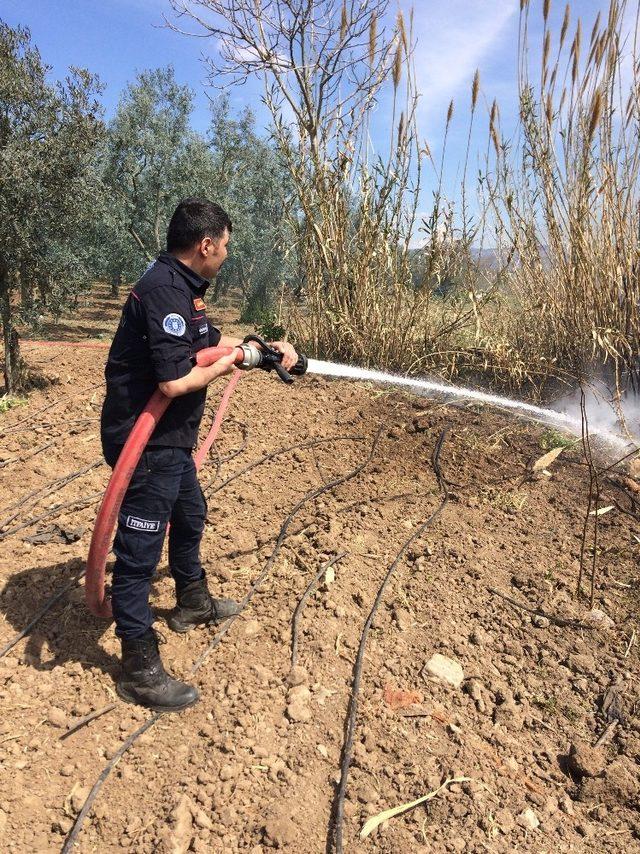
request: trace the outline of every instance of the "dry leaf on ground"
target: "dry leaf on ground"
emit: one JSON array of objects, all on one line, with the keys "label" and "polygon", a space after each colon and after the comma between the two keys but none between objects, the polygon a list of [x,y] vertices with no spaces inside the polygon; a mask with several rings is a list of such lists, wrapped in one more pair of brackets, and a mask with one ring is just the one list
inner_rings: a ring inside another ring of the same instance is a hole
[{"label": "dry leaf on ground", "polygon": [[599,508],[596,510],[590,511],[590,516],[600,516],[604,515],[614,509],[614,505],[610,505],[603,507]]},{"label": "dry leaf on ground", "polygon": [[535,461],[532,467],[532,471],[535,472],[541,471],[545,469],[553,462],[554,462],[564,449],[562,446],[553,449],[542,456]]},{"label": "dry leaf on ground", "polygon": [[471,778],[463,777],[456,778],[448,778],[435,790],[415,800],[384,811],[368,819],[360,832],[360,838],[364,839],[376,828],[382,823],[436,797],[443,790],[450,785],[456,783],[468,782]]}]

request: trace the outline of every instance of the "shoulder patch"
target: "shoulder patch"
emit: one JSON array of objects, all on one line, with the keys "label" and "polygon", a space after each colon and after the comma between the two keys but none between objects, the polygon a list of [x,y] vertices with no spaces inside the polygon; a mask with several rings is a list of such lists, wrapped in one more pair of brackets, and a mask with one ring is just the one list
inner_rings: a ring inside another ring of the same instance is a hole
[{"label": "shoulder patch", "polygon": [[165,332],[178,337],[184,335],[186,328],[186,323],[183,317],[176,313],[171,313],[164,317],[162,325]]},{"label": "shoulder patch", "polygon": [[194,308],[197,310],[205,310],[206,306],[204,302],[201,298],[196,298],[193,300]]}]

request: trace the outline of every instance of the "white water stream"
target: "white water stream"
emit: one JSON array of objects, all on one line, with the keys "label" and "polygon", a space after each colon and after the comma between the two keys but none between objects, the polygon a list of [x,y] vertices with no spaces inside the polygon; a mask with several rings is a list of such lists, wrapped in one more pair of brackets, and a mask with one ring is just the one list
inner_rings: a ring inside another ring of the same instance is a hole
[{"label": "white water stream", "polygon": [[[454,386],[430,380],[413,378],[367,369],[313,359],[308,359],[308,372],[333,377],[339,377],[405,387],[418,392],[428,392],[454,400],[465,399],[498,408],[510,410],[522,417],[565,429],[579,437],[582,433],[582,420],[573,416],[512,399],[464,387]],[[608,429],[590,429],[590,433],[598,436],[617,451],[625,451],[631,443]]]}]

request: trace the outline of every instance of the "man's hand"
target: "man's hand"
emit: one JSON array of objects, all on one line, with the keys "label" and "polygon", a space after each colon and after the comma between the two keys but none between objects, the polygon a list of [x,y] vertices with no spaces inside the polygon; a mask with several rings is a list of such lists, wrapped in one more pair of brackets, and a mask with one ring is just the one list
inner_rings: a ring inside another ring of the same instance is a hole
[{"label": "man's hand", "polygon": [[269,342],[270,346],[277,351],[282,354],[282,364],[285,369],[289,370],[294,367],[298,360],[298,354],[292,345],[286,342],[278,341],[276,342]]},{"label": "man's hand", "polygon": [[203,388],[219,377],[232,373],[234,368],[235,351],[228,355],[223,356],[211,365],[206,367],[194,366],[188,374],[178,379],[159,383],[160,390],[168,397],[172,399]]},{"label": "man's hand", "polygon": [[216,375],[221,376],[227,375],[233,372],[235,365],[235,359],[238,352],[234,350],[233,352],[218,359],[214,364],[218,366],[221,372]]}]

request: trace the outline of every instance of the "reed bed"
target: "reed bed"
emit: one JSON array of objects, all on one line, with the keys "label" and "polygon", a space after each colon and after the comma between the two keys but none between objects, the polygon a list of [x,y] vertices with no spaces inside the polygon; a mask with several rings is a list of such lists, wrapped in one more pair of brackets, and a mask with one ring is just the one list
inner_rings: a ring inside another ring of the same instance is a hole
[{"label": "reed bed", "polygon": [[[640,286],[638,169],[640,162],[640,70],[636,38],[640,3],[611,0],[607,15],[589,23],[576,18],[569,4],[556,19],[550,0],[534,4],[521,0],[518,47],[519,127],[503,129],[497,102],[487,109],[486,158],[478,187],[472,145],[483,117],[485,98],[479,73],[471,80],[468,139],[459,198],[448,200],[442,187],[454,104],[447,110],[442,151],[437,164],[421,138],[416,119],[417,90],[413,64],[415,45],[412,22],[399,13],[391,27],[389,0],[358,4],[335,0],[298,0],[262,5],[246,0],[172,0],[173,6],[218,40],[217,60],[211,60],[212,79],[238,81],[257,75],[264,83],[264,100],[271,113],[274,140],[288,169],[293,190],[287,202],[291,238],[283,248],[296,272],[283,283],[277,325],[286,325],[300,345],[318,357],[407,372],[435,372],[540,398],[556,388],[604,375],[620,393],[637,383]],[[427,179],[433,191],[433,208],[420,224],[417,215],[420,188]],[[383,153],[372,151],[373,128],[381,119],[388,124],[388,142]],[[539,16],[541,44],[531,38],[533,16]],[[477,251],[484,246],[491,248],[491,261]],[[471,200],[480,197],[480,216]],[[414,247],[421,228],[422,246]]]},{"label": "reed bed", "polygon": [[[406,130],[398,127],[394,158],[383,169],[360,164],[358,193],[348,196],[339,180],[328,182],[314,200],[318,216],[303,227],[320,229],[304,253],[304,298],[291,315],[297,333],[319,356],[412,372],[435,371],[451,379],[463,378],[540,398],[595,377],[606,378],[619,394],[637,385],[640,286],[638,169],[640,162],[640,69],[635,40],[638,13],[623,2],[612,0],[607,17],[594,21],[585,37],[585,24],[566,7],[559,31],[551,31],[548,4],[521,7],[519,50],[519,127],[509,140],[503,134],[497,102],[488,110],[488,154],[480,187],[469,188],[467,156],[458,214],[442,193],[442,176],[453,103],[447,112],[442,162],[434,165],[429,152],[419,149],[411,109]],[[416,227],[411,215],[425,159],[435,168],[434,208],[421,227],[427,239],[419,250],[409,250],[409,230]],[[544,15],[542,44],[536,52],[529,36],[531,14]],[[469,196],[479,190],[483,217],[473,225],[467,211]],[[476,73],[471,86],[471,125],[477,117],[480,80]],[[490,264],[476,250],[481,241],[493,248]],[[413,97],[409,67],[406,103]],[[400,74],[394,64],[394,88]]]}]

